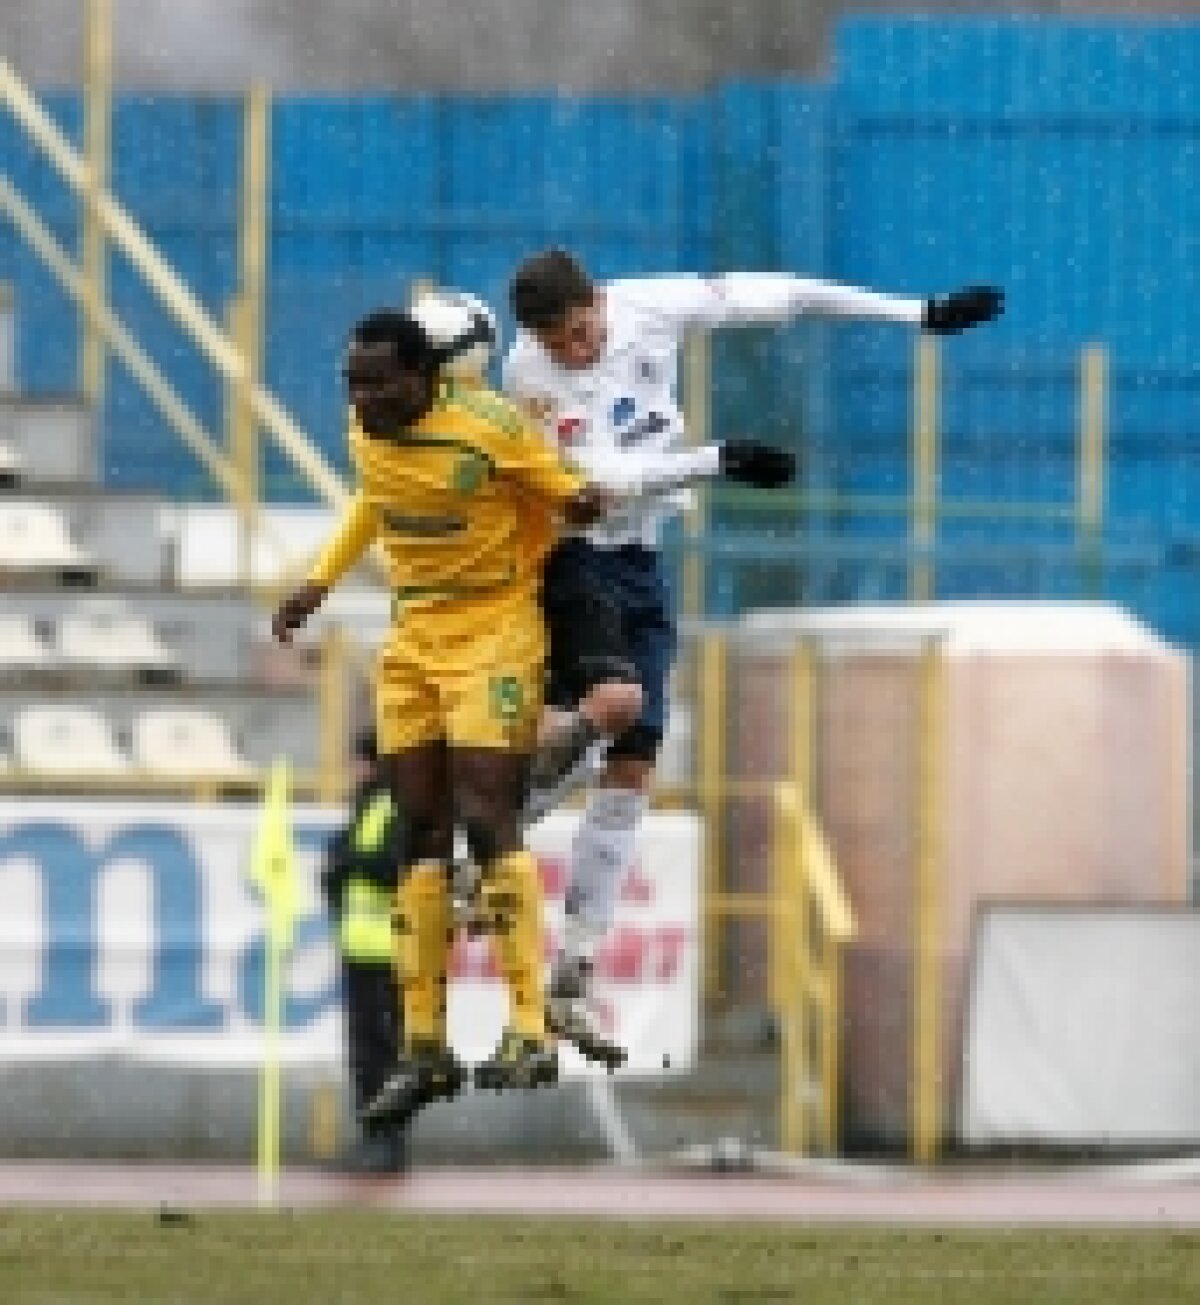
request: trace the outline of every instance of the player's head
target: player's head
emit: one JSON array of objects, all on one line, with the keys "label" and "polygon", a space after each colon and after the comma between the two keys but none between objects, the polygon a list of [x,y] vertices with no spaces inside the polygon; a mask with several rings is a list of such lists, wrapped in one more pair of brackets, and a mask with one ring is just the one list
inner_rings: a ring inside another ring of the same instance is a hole
[{"label": "player's head", "polygon": [[377,310],[358,322],[352,332],[344,368],[349,400],[366,435],[384,438],[398,434],[430,410],[436,393],[440,353],[420,323],[411,314],[392,310]]},{"label": "player's head", "polygon": [[474,381],[481,380],[486,373],[499,339],[497,318],[490,306],[480,298],[465,292],[440,288],[422,293],[413,305],[412,314],[441,353],[441,370],[444,375]]},{"label": "player's head", "polygon": [[580,369],[592,366],[604,350],[607,330],[603,298],[579,261],[561,249],[552,249],[525,260],[518,268],[511,284],[511,305],[517,322],[532,333],[554,361],[565,368]]}]

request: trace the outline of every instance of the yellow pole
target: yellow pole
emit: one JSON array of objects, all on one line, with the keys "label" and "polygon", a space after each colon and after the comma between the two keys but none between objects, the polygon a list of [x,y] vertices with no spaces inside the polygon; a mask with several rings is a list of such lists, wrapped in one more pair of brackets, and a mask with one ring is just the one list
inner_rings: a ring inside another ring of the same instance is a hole
[{"label": "yellow pole", "polygon": [[276,928],[271,923],[267,931],[264,1013],[264,1058],[261,1071],[259,1114],[258,1196],[260,1205],[273,1207],[278,1203],[281,1142],[281,1084],[279,1058],[281,1011],[283,943]]},{"label": "yellow pole", "polygon": [[944,665],[942,650],[936,640],[928,640],[921,653],[918,677],[918,755],[917,760],[914,970],[911,1060],[912,1159],[925,1165],[937,1159],[941,1130],[941,1087],[939,1017],[941,855],[941,822],[943,761]]},{"label": "yellow pole", "polygon": [[[834,1030],[828,1003],[819,1003],[813,993],[828,982],[819,973],[828,969],[831,944],[827,937],[819,955],[813,955],[814,898],[801,827],[806,812],[815,810],[817,723],[817,649],[812,639],[803,639],[793,652],[791,673],[793,713],[791,737],[790,771],[797,808],[793,816],[796,837],[793,858],[796,868],[793,909],[798,923],[795,945],[795,983],[799,1017],[799,1032],[806,1081],[820,1083],[822,1106],[820,1116],[822,1148],[827,1152],[832,1151],[833,1125],[830,1114],[837,1089],[836,1066],[831,1067],[828,1041]],[[809,1028],[811,1012],[820,1004],[820,1064],[811,1064]]]},{"label": "yellow pole", "polygon": [[1108,354],[1104,345],[1092,344],[1082,350],[1080,358],[1080,384],[1077,489],[1077,521],[1083,566],[1084,593],[1092,597],[1098,596],[1102,589],[1101,543],[1104,511],[1107,425]]},{"label": "yellow pole", "polygon": [[720,936],[718,903],[721,893],[724,832],[723,791],[725,755],[727,649],[725,635],[710,630],[701,637],[699,652],[700,666],[698,738],[699,742],[699,788],[704,821],[704,988],[706,999],[713,1000],[720,995],[721,974],[720,959]]},{"label": "yellow pole", "polygon": [[[711,335],[707,330],[694,329],[686,336],[683,371],[685,422],[689,444],[708,443],[711,431]],[[692,502],[684,517],[686,548],[683,561],[682,590],[682,611],[685,618],[695,621],[703,616],[706,608],[706,565],[699,546],[707,530],[709,510],[707,489],[701,485],[692,491]]]},{"label": "yellow pole", "polygon": [[346,684],[346,653],[345,644],[338,626],[330,623],[322,637],[319,690],[320,754],[318,791],[321,802],[334,803],[340,800],[344,792],[347,721]]},{"label": "yellow pole", "polygon": [[787,1154],[803,1154],[807,1144],[807,1100],[813,1075],[807,1052],[807,889],[799,870],[799,851],[797,794],[792,783],[780,783],[775,790],[773,843],[772,986],[778,991],[772,1003],[780,1025],[781,1039],[779,1124],[781,1149]]},{"label": "yellow pole", "polygon": [[933,553],[936,536],[938,477],[938,411],[940,358],[937,340],[928,336],[919,336],[916,344],[912,447],[912,506],[910,580],[910,599],[919,602],[931,601],[935,591],[935,569]]},{"label": "yellow pole", "polygon": [[252,395],[261,373],[267,267],[270,146],[269,134],[270,106],[269,92],[262,83],[255,83],[246,95],[243,110],[241,186],[239,229],[239,283],[238,310],[231,337],[245,364],[235,386],[230,453],[244,487],[239,502],[239,577],[244,588],[252,582],[253,515],[260,497],[260,457]]},{"label": "yellow pole", "polygon": [[105,236],[99,217],[99,197],[108,190],[112,101],[112,0],[88,0],[85,20],[84,133],[86,168],[86,185],[83,216],[81,261],[87,301],[81,313],[80,384],[84,397],[93,408],[99,408],[104,396],[106,355],[103,337],[94,324],[106,302],[107,260]]}]

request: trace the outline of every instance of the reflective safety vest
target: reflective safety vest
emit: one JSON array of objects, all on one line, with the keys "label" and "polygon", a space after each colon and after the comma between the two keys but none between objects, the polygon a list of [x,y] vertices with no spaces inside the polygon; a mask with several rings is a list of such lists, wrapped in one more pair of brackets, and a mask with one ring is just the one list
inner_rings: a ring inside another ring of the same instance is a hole
[{"label": "reflective safety vest", "polygon": [[351,876],[346,882],[340,919],[339,940],[342,953],[347,961],[362,963],[391,963],[393,954],[392,914],[394,893],[365,879]]},{"label": "reflective safety vest", "polygon": [[[394,892],[374,882],[363,873],[355,874],[352,869],[343,892],[340,926],[340,946],[346,960],[367,963],[386,963],[391,961],[393,950],[391,921]],[[389,791],[385,789],[374,795],[360,812],[351,834],[352,862],[358,861],[365,871],[365,862],[386,852],[396,809]]]}]

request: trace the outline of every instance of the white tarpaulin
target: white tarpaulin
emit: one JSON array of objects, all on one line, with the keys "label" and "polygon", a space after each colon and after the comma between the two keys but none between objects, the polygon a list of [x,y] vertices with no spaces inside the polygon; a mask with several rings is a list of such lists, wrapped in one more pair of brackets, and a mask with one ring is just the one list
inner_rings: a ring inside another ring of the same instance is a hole
[{"label": "white tarpaulin", "polygon": [[995,906],[983,915],[977,935],[967,1015],[960,1128],[963,1141],[973,1145],[1007,1143],[1147,1145],[1200,1142],[1200,913],[1181,908],[1052,908]]},{"label": "white tarpaulin", "polygon": [[[261,1056],[265,913],[246,875],[257,811],[240,806],[2,800],[0,812],[0,1061],[123,1055],[135,1060],[218,1066],[253,1065]],[[630,1068],[646,1073],[688,1066],[694,1053],[697,1023],[699,822],[686,813],[655,813],[645,822],[639,863],[622,886],[617,924],[598,960],[599,992],[617,1037],[630,1049]],[[332,810],[298,806],[292,814],[301,886],[301,911],[286,977],[282,1056],[287,1063],[336,1064],[343,1056],[335,961],[317,887],[321,852],[341,814]],[[462,939],[456,951],[450,1015],[453,1042],[467,1060],[481,1059],[492,1049],[503,1021],[506,997],[492,970],[488,941]],[[555,813],[531,833],[547,892],[547,948],[555,945],[561,926],[566,860],[576,816]],[[566,1067],[578,1069],[579,1060],[565,1053]]]}]

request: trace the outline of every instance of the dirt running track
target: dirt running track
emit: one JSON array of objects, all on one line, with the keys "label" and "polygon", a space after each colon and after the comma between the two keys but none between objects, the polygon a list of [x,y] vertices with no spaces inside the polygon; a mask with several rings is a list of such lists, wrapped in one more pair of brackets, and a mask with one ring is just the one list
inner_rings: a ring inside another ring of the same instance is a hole
[{"label": "dirt running track", "polygon": [[[797,1222],[963,1225],[1146,1225],[1200,1227],[1200,1164],[1183,1161],[1132,1168],[1097,1169],[1056,1175],[926,1176],[874,1169],[771,1175],[626,1169],[419,1169],[401,1178],[354,1178],[312,1171],[287,1171],[282,1180],[280,1203],[289,1207],[358,1206],[412,1212],[579,1215],[633,1219],[657,1218]],[[254,1170],[229,1167],[17,1162],[0,1164],[0,1206],[102,1206],[152,1208],[163,1205],[196,1209],[255,1205],[257,1191]]]}]

